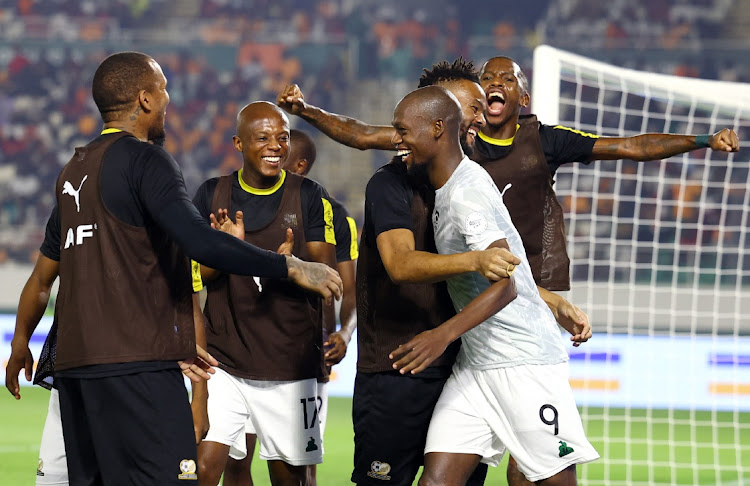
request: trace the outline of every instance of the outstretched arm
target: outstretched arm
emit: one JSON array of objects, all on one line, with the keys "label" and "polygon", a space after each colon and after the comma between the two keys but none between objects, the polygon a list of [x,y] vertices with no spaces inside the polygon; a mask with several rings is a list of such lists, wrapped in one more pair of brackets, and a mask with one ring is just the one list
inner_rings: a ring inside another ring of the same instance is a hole
[{"label": "outstretched arm", "polygon": [[20,399],[20,388],[18,378],[21,369],[25,370],[26,381],[31,381],[33,368],[33,357],[29,348],[29,341],[40,320],[43,315],[48,303],[52,286],[59,273],[59,262],[40,254],[33,270],[22,291],[19,302],[15,329],[11,344],[11,354],[6,369],[6,387],[16,399]]},{"label": "outstretched arm", "polygon": [[520,260],[516,257],[505,247],[491,247],[484,251],[477,251],[448,255],[441,255],[415,250],[414,234],[410,230],[399,228],[380,233],[376,239],[377,247],[386,270],[394,283],[432,283],[442,281],[452,276],[468,272],[478,272],[490,281],[498,281],[508,277]]},{"label": "outstretched arm", "polygon": [[370,149],[395,150],[395,146],[391,141],[395,133],[394,127],[369,125],[353,118],[331,113],[305,102],[304,97],[298,85],[287,85],[277,98],[277,105],[289,113],[299,116],[332,139],[344,145],[362,150]]},{"label": "outstretched arm", "polygon": [[598,138],[594,144],[590,160],[606,160],[627,159],[639,161],[661,160],[676,155],[697,149],[707,147],[717,151],[734,152],[739,151],[739,142],[737,134],[731,129],[724,129],[714,134],[706,136],[663,134],[645,134],[624,138],[604,137]]},{"label": "outstretched arm", "polygon": [[[517,294],[513,277],[501,279],[494,283],[475,298],[455,316],[434,329],[420,333],[407,343],[392,351],[388,358],[397,360],[392,366],[403,374],[408,372],[416,374],[424,370],[436,359],[442,355],[448,345],[457,339],[464,333],[480,324],[498,312],[516,298]],[[489,247],[508,249],[507,240],[498,240]]]}]

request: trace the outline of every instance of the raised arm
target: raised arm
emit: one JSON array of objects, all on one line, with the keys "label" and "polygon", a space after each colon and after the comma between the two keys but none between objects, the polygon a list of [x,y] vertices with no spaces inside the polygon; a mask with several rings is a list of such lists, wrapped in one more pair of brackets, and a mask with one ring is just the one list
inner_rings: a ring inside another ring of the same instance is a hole
[{"label": "raised arm", "polygon": [[20,388],[18,378],[21,369],[25,370],[26,381],[31,381],[33,369],[33,357],[29,348],[29,341],[40,320],[43,315],[48,303],[52,286],[59,273],[59,262],[40,254],[33,270],[22,291],[18,306],[15,331],[11,343],[11,354],[6,369],[6,387],[16,399],[20,399]]},{"label": "raised arm", "polygon": [[400,228],[382,232],[376,239],[377,247],[386,270],[394,283],[432,283],[442,281],[452,276],[468,272],[478,272],[490,281],[497,281],[508,277],[516,265],[521,261],[516,257],[505,247],[491,247],[484,251],[477,251],[448,255],[442,255],[415,250],[414,234],[409,230]]},{"label": "raised arm", "polygon": [[623,158],[638,161],[661,160],[676,155],[697,149],[707,147],[717,151],[734,152],[739,151],[739,142],[737,134],[731,129],[724,129],[712,135],[644,134],[626,138],[604,137],[598,138],[594,144],[590,160],[614,160]]},{"label": "raised arm", "polygon": [[287,85],[277,97],[277,105],[289,113],[301,117],[316,128],[335,141],[347,146],[363,150],[371,149],[390,150],[396,150],[391,140],[395,132],[392,126],[377,126],[367,124],[353,118],[331,113],[305,102],[304,97],[298,85]]}]

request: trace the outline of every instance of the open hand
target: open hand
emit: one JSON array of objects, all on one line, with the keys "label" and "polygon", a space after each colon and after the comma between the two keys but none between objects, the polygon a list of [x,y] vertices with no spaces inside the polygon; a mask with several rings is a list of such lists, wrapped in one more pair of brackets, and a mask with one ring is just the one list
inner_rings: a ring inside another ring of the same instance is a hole
[{"label": "open hand", "polygon": [[210,214],[210,221],[211,227],[234,236],[240,239],[244,240],[245,234],[243,211],[236,211],[235,218],[235,223],[229,218],[227,209],[219,208],[216,215],[213,213]]},{"label": "open hand", "polygon": [[451,341],[445,337],[438,327],[435,329],[425,331],[419,334],[405,344],[400,346],[389,354],[389,358],[397,361],[393,364],[393,368],[397,370],[402,374],[409,373],[416,374],[424,370],[444,353]]},{"label": "open hand", "polygon": [[214,374],[215,372],[214,366],[218,366],[218,361],[200,346],[196,345],[197,356],[182,361],[178,361],[182,373],[194,382],[198,382],[210,379],[210,374]]}]

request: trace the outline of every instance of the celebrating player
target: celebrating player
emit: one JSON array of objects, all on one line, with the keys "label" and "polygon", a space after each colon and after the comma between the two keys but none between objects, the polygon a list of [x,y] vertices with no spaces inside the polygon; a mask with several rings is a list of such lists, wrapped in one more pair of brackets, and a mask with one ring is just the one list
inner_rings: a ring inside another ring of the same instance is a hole
[{"label": "celebrating player", "polygon": [[[496,466],[507,448],[514,456],[522,473],[531,481],[542,481],[546,484],[575,484],[575,464],[594,460],[599,457],[585,436],[567,378],[567,359],[554,317],[539,295],[520,237],[512,223],[499,191],[485,170],[462,154],[458,136],[461,116],[460,104],[447,90],[434,86],[416,90],[400,101],[394,112],[395,143],[406,164],[425,165],[431,185],[436,189],[433,222],[436,246],[441,254],[453,254],[495,247],[508,247],[523,260],[510,278],[494,283],[474,272],[448,278],[448,289],[456,310],[464,312],[470,309],[487,317],[477,326],[451,321],[411,341],[431,347],[445,347],[461,336],[462,346],[450,377],[435,408],[426,443],[425,469],[419,485],[464,485],[479,461]],[[397,358],[407,353],[413,344],[394,351]]]},{"label": "celebrating player", "polygon": [[[332,328],[324,329],[324,345],[326,362],[329,366],[340,362],[344,357],[353,332],[356,327],[356,306],[355,275],[358,252],[356,223],[343,206],[333,198],[328,197],[333,211],[333,221],[336,244],[336,265],[343,283],[343,294],[341,299],[340,316],[341,327],[337,332]],[[303,176],[307,176],[316,161],[316,150],[313,140],[304,132],[293,129],[290,132],[290,146],[288,158],[282,165],[283,170]],[[224,470],[223,482],[224,486],[252,486],[251,465],[257,437],[253,423],[250,419],[246,424],[245,437],[247,453],[244,459],[238,460],[230,457]],[[321,438],[324,436],[328,407],[327,383],[328,375],[318,380],[318,396],[322,399],[318,414]],[[308,486],[316,485],[316,465],[308,465]]]},{"label": "celebrating player", "polygon": [[[429,264],[411,257],[416,250],[435,251],[429,228],[430,201],[434,198],[425,181],[418,182],[406,175],[406,170],[401,162],[384,166],[371,178],[366,192],[365,217],[362,245],[362,262],[369,246],[375,258],[388,256],[390,260],[375,264],[369,273],[380,270],[380,277],[398,282],[419,281],[423,266]],[[438,85],[450,90],[462,104],[462,120],[460,134],[461,147],[467,155],[473,152],[477,134],[485,122],[486,96],[478,84],[478,77],[472,63],[459,59],[451,64],[442,62],[425,71],[419,82],[419,86]],[[306,103],[298,86],[286,87],[276,101],[287,111],[300,116],[337,141],[358,148],[393,149],[394,127],[369,126],[348,117],[331,114]],[[588,317],[578,308],[559,296],[540,288],[543,297],[560,321],[573,335],[574,346],[584,342],[591,336]],[[360,353],[358,372],[369,373],[388,370],[381,357],[367,364],[368,355],[363,356],[363,346],[374,347],[364,342],[377,336],[368,336],[366,327],[359,335]],[[451,359],[438,360],[441,352],[433,352],[419,355],[417,360],[411,361],[404,371],[421,371],[431,365],[438,370],[444,365],[450,366]],[[407,328],[402,323],[409,323],[409,317],[394,320],[400,324],[392,342],[385,342],[379,352],[390,352],[389,344],[398,345],[405,344],[421,330],[417,327]],[[407,465],[411,454],[416,454],[415,463],[421,462],[421,448],[417,442],[402,441],[404,452],[395,455]],[[425,329],[431,329],[453,315],[452,308],[441,314],[441,306],[427,306],[438,311],[425,320]],[[526,483],[511,457],[508,470],[509,481],[515,486]],[[359,291],[368,294],[367,300],[374,309],[378,300],[372,294],[376,288],[363,285],[358,278]],[[362,456],[361,464],[357,465],[357,446],[355,442],[355,476],[358,468],[365,470],[358,476],[363,478],[368,469],[367,456]],[[436,396],[426,392],[419,395],[424,399],[424,411],[434,406]],[[393,411],[397,410],[403,400],[393,391]],[[507,276],[507,264],[519,261],[508,254],[505,271],[501,271],[498,277]],[[414,308],[414,295],[406,294],[407,307]],[[444,279],[448,274],[430,277],[435,281]],[[433,298],[438,290],[431,289],[425,292]],[[360,327],[367,325],[361,313],[359,319]],[[382,330],[383,324],[372,322],[374,327]],[[355,414],[355,440],[358,416]],[[436,301],[444,302],[444,296],[439,296]],[[366,387],[363,374],[361,389]],[[381,271],[384,262],[387,274]],[[364,413],[360,416],[363,421],[368,414]],[[358,395],[355,384],[355,404]],[[421,417],[429,417],[429,411]],[[404,393],[411,389],[405,386]]]},{"label": "celebrating player", "polygon": [[[220,274],[206,267],[201,268],[208,290],[205,309],[208,347],[220,362],[220,368],[207,385],[208,397],[201,393],[211,427],[198,449],[200,484],[217,485],[229,456],[241,460],[246,454],[246,422],[250,422],[260,442],[260,457],[268,461],[272,484],[305,484],[306,466],[322,462],[323,447],[318,418],[323,401],[317,390],[317,379],[324,377],[323,346],[324,305],[320,298],[303,291],[283,280]],[[233,138],[235,149],[242,154],[243,166],[240,171],[204,182],[193,201],[203,217],[221,223],[225,210],[237,215],[232,231],[235,236],[264,248],[276,248],[288,235],[290,227],[294,234],[292,253],[303,259],[335,266],[335,242],[332,210],[325,190],[313,181],[281,169],[289,153],[289,122],[284,112],[270,102],[255,102],[244,107],[237,116],[237,133]],[[245,221],[244,214],[253,215]]]}]

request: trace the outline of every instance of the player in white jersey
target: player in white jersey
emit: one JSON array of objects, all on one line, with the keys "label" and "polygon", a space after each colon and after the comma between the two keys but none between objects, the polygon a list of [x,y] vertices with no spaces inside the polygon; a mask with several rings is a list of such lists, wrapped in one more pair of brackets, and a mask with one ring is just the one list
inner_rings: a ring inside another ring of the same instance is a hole
[{"label": "player in white jersey", "polygon": [[512,278],[493,283],[472,272],[448,278],[448,288],[456,311],[483,316],[477,327],[462,327],[452,320],[415,338],[393,354],[402,358],[397,365],[419,359],[420,349],[445,346],[461,335],[462,346],[451,376],[445,386],[432,417],[425,450],[425,469],[419,485],[463,485],[479,461],[496,466],[507,449],[515,458],[521,471],[531,481],[549,485],[576,484],[575,464],[596,460],[599,456],[586,438],[568,381],[567,356],[555,318],[539,295],[521,240],[502,201],[502,196],[487,172],[464,155],[459,144],[460,107],[454,96],[442,88],[433,86],[416,90],[405,97],[395,108],[393,123],[396,133],[393,140],[407,165],[424,164],[436,193],[433,223],[437,248],[442,255],[501,246],[508,248],[522,260]]}]

